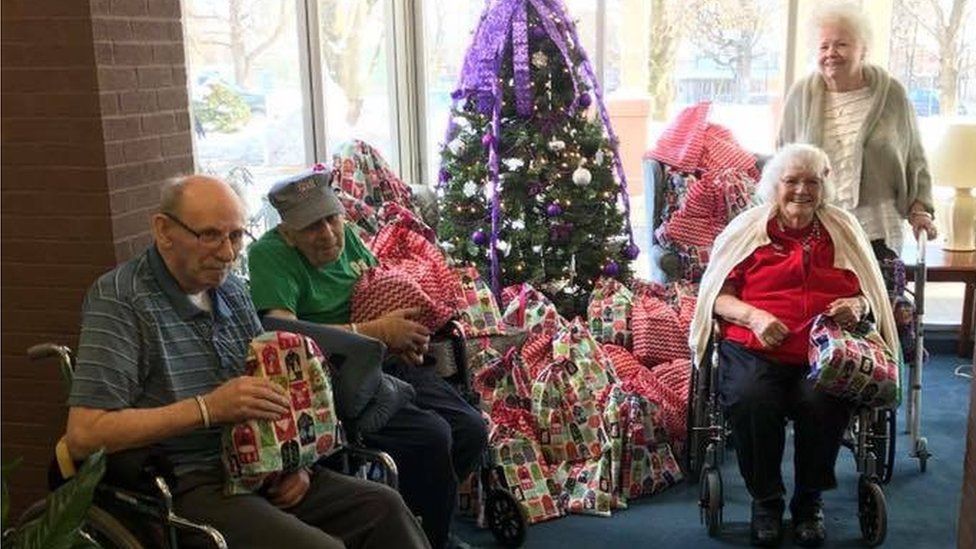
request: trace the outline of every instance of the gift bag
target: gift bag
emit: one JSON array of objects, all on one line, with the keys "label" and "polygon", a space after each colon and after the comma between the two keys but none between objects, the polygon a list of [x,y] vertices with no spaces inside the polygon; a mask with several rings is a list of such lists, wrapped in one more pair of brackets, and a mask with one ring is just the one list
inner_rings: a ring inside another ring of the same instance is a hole
[{"label": "gift bag", "polygon": [[465,330],[465,337],[470,338],[505,333],[501,320],[501,314],[496,300],[489,287],[473,266],[454,268],[454,276],[460,281],[460,285],[452,286],[457,292],[454,296],[455,306],[459,312],[459,320]]},{"label": "gift bag", "polygon": [[612,487],[610,452],[607,452],[598,457],[579,462],[564,462],[557,469],[554,474],[555,483],[562,486],[561,500],[562,506],[568,513],[593,515],[607,517],[611,515],[614,499],[611,493]]},{"label": "gift bag", "polygon": [[562,490],[549,479],[538,446],[530,439],[506,431],[492,432],[490,448],[492,459],[499,470],[505,487],[509,490],[524,509],[530,523],[536,523],[563,516],[564,512],[557,503]]},{"label": "gift bag", "polygon": [[538,428],[538,437],[546,463],[553,464],[568,461],[584,460],[603,454],[608,441],[603,426],[602,416],[598,409],[596,396],[580,378],[580,369],[570,361],[558,361],[546,367],[532,385],[532,412]]},{"label": "gift bag", "polygon": [[557,332],[552,341],[552,356],[554,361],[563,361],[573,369],[568,378],[578,392],[584,387],[593,394],[599,394],[610,384],[616,380],[613,364],[603,351],[601,347],[592,336],[580,318],[576,318],[573,322]]},{"label": "gift bag", "polygon": [[601,277],[595,284],[587,311],[590,332],[597,341],[616,344],[628,348],[632,347],[632,335],[630,323],[633,293],[620,282],[611,278]]},{"label": "gift bag", "polygon": [[454,299],[461,291],[459,279],[448,265],[444,256],[438,248],[419,234],[401,225],[395,224],[383,227],[369,245],[382,267],[393,267],[405,273],[421,287],[425,293],[444,307],[454,309]]},{"label": "gift bag", "polygon": [[288,332],[267,332],[255,338],[250,344],[245,366],[245,374],[265,378],[287,390],[291,401],[291,411],[279,420],[252,420],[225,427],[222,436],[222,460],[227,474],[224,491],[228,495],[249,493],[260,489],[279,474],[292,472],[313,464],[332,451],[336,442],[337,422],[334,410],[331,386],[327,372],[328,362],[311,339]]},{"label": "gift bag", "polygon": [[830,317],[819,315],[815,320],[810,333],[810,347],[809,356],[811,369],[808,377],[815,380],[816,389],[858,404],[873,407],[895,407],[899,401],[898,359],[873,326],[866,322],[861,322],[852,330],[844,330]]},{"label": "gift bag", "polygon": [[[506,288],[503,292],[503,300],[507,305],[502,319],[506,325],[512,328],[525,330],[532,334],[543,332],[552,332],[564,326],[566,322],[558,312],[554,304],[543,294],[527,283],[523,283],[512,287]],[[505,299],[506,294],[509,298]]]},{"label": "gift bag", "polygon": [[517,349],[512,348],[503,356],[493,349],[489,347],[482,352],[487,359],[483,362],[479,359],[480,366],[472,372],[472,383],[479,396],[482,410],[490,414],[496,403],[502,403],[509,408],[531,410],[531,381]]},{"label": "gift bag", "polygon": [[695,307],[695,297],[682,294],[677,296],[677,307],[671,305],[657,296],[650,293],[643,293],[634,300],[632,324],[634,333],[633,355],[643,364],[648,367],[673,360],[690,358],[688,339],[690,323]]},{"label": "gift bag", "polygon": [[417,280],[397,267],[380,266],[368,269],[359,279],[353,289],[350,318],[353,323],[367,322],[399,309],[410,308],[419,308],[422,313],[415,319],[433,332],[437,331],[453,318],[456,311],[442,300],[436,299],[427,293]]}]

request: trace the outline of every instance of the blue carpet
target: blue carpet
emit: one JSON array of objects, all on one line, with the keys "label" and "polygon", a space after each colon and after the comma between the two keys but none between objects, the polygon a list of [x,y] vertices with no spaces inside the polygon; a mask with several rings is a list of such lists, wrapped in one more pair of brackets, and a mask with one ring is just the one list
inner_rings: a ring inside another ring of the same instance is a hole
[{"label": "blue carpet", "polygon": [[[966,416],[968,408],[969,380],[953,375],[953,369],[966,361],[949,354],[934,355],[924,370],[922,400],[922,434],[927,437],[929,450],[933,453],[925,473],[919,472],[918,461],[907,455],[909,438],[904,432],[904,408],[899,410],[895,469],[891,481],[884,489],[888,504],[888,532],[884,547],[899,548],[955,548],[965,442]],[[749,546],[750,500],[730,451],[722,468],[725,490],[724,529],[717,539],[709,538],[699,521],[697,484],[683,483],[659,495],[631,502],[629,509],[615,512],[611,518],[571,516],[529,527],[525,548],[613,547],[722,547]],[[862,547],[857,517],[857,477],[851,452],[842,448],[837,467],[839,488],[824,495],[828,531],[827,547]],[[470,519],[456,519],[455,532],[459,537],[475,546],[492,547],[495,541],[489,531],[479,529]],[[782,469],[788,489],[792,490],[792,444],[789,439]],[[784,546],[791,544],[788,534]]]}]

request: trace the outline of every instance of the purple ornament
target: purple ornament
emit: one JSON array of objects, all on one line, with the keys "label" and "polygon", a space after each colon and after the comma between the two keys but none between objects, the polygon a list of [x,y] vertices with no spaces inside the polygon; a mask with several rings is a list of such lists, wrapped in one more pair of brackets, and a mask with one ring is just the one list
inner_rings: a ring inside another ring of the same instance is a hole
[{"label": "purple ornament", "polygon": [[484,231],[479,229],[472,233],[471,239],[475,244],[479,246],[485,246],[488,242],[488,235]]},{"label": "purple ornament", "polygon": [[490,133],[487,133],[483,136],[481,141],[484,147],[488,148],[492,146],[495,141],[494,135]]},{"label": "purple ornament", "polygon": [[541,40],[547,36],[545,29],[538,25],[537,25],[530,28],[529,32],[530,38],[536,41]]},{"label": "purple ornament", "polygon": [[445,183],[450,180],[451,176],[451,175],[447,170],[443,168],[439,170],[438,179],[440,183]]},{"label": "purple ornament", "polygon": [[326,167],[324,164],[320,163],[316,163],[312,168],[313,173],[314,172],[321,172],[326,171]]},{"label": "purple ornament", "polygon": [[451,98],[454,100],[458,100],[465,96],[465,92],[461,89],[460,88],[455,90],[451,93]]},{"label": "purple ornament", "polygon": [[543,184],[540,182],[534,182],[529,184],[528,189],[528,193],[530,197],[534,197],[543,191]]},{"label": "purple ornament", "polygon": [[579,96],[577,100],[577,104],[578,104],[580,108],[585,109],[589,107],[592,103],[592,99],[589,93],[584,93]]},{"label": "purple ornament", "polygon": [[563,211],[561,207],[558,203],[552,203],[547,207],[546,212],[549,217],[555,217],[561,215]]},{"label": "purple ornament", "polygon": [[640,252],[640,248],[634,243],[630,243],[623,249],[622,254],[623,257],[628,260],[633,260],[638,257]]},{"label": "purple ornament", "polygon": [[608,276],[613,277],[617,276],[620,272],[620,267],[618,263],[612,260],[603,266],[603,273]]}]

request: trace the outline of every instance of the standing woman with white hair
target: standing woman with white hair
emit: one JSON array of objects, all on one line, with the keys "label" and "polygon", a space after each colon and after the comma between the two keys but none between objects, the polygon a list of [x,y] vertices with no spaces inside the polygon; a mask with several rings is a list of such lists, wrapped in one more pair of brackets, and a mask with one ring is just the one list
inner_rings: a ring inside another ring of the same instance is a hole
[{"label": "standing woman with white hair", "polygon": [[877,254],[891,255],[881,245],[897,254],[901,252],[903,220],[909,221],[916,237],[924,230],[931,241],[937,235],[932,216],[931,180],[919,134],[915,112],[902,85],[881,67],[865,63],[865,56],[871,36],[868,19],[857,7],[849,4],[831,3],[819,9],[812,17],[810,30],[816,44],[817,71],[797,82],[790,91],[784,109],[777,145],[796,142],[812,144],[824,149],[831,161],[836,192],[834,204],[854,214],[871,240]]},{"label": "standing woman with white hair", "polygon": [[810,330],[815,317],[821,314],[833,317],[841,326],[850,327],[872,310],[880,333],[892,349],[899,344],[882,276],[864,232],[850,213],[828,203],[834,191],[827,177],[831,165],[825,153],[812,145],[793,144],[783,147],[766,165],[757,191],[764,203],[737,216],[718,236],[700,286],[698,301],[690,332],[690,344],[696,364],[702,364],[714,317],[720,320],[718,387],[719,401],[732,425],[739,468],[752,498],[751,538],[754,545],[771,546],[781,543],[785,490],[780,469],[785,443],[785,419],[793,419],[795,438],[795,489],[790,504],[795,542],[803,546],[820,546],[826,537],[821,492],[836,487],[834,467],[844,430],[853,411],[845,401],[813,389],[808,358]]}]

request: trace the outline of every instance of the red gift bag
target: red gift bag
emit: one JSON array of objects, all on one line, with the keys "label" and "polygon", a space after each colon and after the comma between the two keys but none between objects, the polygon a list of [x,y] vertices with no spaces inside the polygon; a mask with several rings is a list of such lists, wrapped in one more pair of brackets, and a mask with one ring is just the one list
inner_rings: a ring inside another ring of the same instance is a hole
[{"label": "red gift bag", "polygon": [[354,287],[351,305],[351,321],[356,323],[369,321],[399,309],[418,307],[422,312],[416,320],[432,331],[437,331],[453,318],[455,311],[443,301],[430,296],[415,278],[397,267],[381,267],[370,268],[360,278]]},{"label": "red gift bag", "polygon": [[690,358],[688,339],[691,319],[694,313],[695,303],[694,297],[684,295],[679,297],[677,309],[660,298],[649,293],[644,293],[635,299],[632,322],[634,330],[634,341],[633,354],[645,366],[652,367],[657,364],[673,360]]}]

